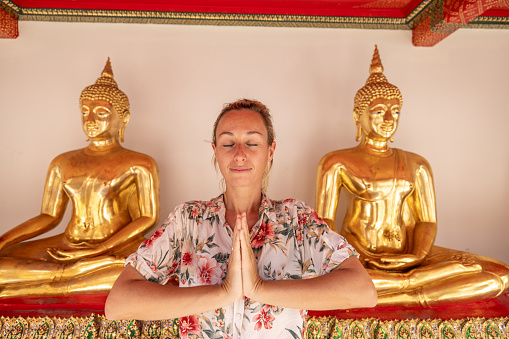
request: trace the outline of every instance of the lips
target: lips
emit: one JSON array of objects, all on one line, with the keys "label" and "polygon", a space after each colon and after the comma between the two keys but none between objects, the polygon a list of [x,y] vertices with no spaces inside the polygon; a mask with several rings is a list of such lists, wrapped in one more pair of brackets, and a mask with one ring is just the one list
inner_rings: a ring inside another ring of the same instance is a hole
[{"label": "lips", "polygon": [[86,125],[86,129],[92,132],[96,132],[99,128],[96,124],[88,123]]},{"label": "lips", "polygon": [[236,167],[234,168],[230,168],[230,171],[234,173],[245,173],[250,171],[251,170],[250,168],[242,167]]},{"label": "lips", "polygon": [[390,132],[394,129],[394,125],[392,124],[382,124],[380,127],[382,130],[386,132]]}]

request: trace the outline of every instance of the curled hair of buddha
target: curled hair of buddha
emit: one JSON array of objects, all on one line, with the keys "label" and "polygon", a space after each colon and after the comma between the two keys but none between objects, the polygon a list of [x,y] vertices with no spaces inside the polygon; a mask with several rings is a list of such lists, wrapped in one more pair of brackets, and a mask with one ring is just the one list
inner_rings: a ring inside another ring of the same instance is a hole
[{"label": "curled hair of buddha", "polygon": [[403,103],[403,99],[400,90],[395,86],[389,83],[383,72],[384,69],[380,57],[376,44],[369,71],[370,75],[367,80],[365,86],[358,90],[354,100],[354,118],[356,122],[359,115],[363,114],[366,108],[373,99],[380,98],[391,99],[395,98],[399,99],[400,107]]},{"label": "curled hair of buddha", "polygon": [[[215,146],[216,144],[216,133],[219,122],[225,114],[231,111],[249,110],[257,113],[261,116],[267,131],[267,141],[269,148],[275,140],[275,133],[271,116],[270,111],[264,104],[259,101],[250,99],[240,99],[234,102],[225,104],[222,110],[215,121],[213,128],[212,141]],[[264,171],[262,183],[262,191],[266,191],[268,187],[268,177],[274,161],[272,159]],[[213,163],[217,171],[217,162],[214,156]]]},{"label": "curled hair of buddha", "polygon": [[113,72],[111,67],[110,58],[108,59],[101,75],[94,84],[87,87],[81,92],[79,103],[81,107],[83,99],[96,100],[104,100],[111,103],[121,118],[123,119],[126,114],[129,114],[129,101],[126,95],[119,89],[117,84],[113,77]]}]

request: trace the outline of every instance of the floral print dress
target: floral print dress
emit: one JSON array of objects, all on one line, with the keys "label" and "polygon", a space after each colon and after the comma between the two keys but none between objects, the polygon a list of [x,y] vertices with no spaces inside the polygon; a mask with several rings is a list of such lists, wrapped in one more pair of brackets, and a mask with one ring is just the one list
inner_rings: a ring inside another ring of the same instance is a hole
[{"label": "floral print dress", "polygon": [[[228,262],[232,247],[232,229],[225,220],[225,207],[223,194],[209,201],[193,201],[177,206],[164,223],[150,238],[141,244],[137,251],[127,258],[126,265],[131,264],[148,280],[166,285],[171,279],[177,279],[180,287],[221,284],[226,276]],[[282,201],[270,200],[263,194],[258,221],[251,231],[251,245],[258,264],[258,273],[263,280],[304,279],[316,277],[328,273],[352,255],[358,256],[353,247],[349,245],[343,237],[332,231],[314,210],[301,201],[290,199]],[[207,312],[179,318],[180,338],[302,338],[305,324],[306,311],[263,304],[247,298],[242,298],[227,306]]]}]

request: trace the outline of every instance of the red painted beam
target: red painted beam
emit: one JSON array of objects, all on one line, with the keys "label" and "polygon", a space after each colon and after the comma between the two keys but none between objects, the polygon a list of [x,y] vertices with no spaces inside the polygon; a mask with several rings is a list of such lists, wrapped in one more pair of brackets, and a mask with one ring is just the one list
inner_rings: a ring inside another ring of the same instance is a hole
[{"label": "red painted beam", "polygon": [[1,7],[0,8],[0,38],[11,38],[13,39],[18,37],[19,35],[18,27],[18,23],[17,19],[7,12]]},{"label": "red painted beam", "polygon": [[446,0],[442,6],[437,6],[428,17],[413,29],[412,36],[412,41],[415,46],[430,47],[435,45],[461,27],[461,25],[465,25],[496,5],[501,0]]}]

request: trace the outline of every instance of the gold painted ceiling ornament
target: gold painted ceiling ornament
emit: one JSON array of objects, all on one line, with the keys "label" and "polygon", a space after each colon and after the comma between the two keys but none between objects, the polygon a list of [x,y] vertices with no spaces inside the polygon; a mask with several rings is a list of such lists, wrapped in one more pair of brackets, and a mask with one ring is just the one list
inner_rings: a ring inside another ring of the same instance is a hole
[{"label": "gold painted ceiling ornament", "polygon": [[79,103],[80,107],[82,106],[82,102],[84,99],[95,100],[106,100],[112,104],[122,120],[126,114],[129,114],[129,100],[125,93],[119,89],[114,77],[109,56],[108,59],[100,77],[96,80],[95,84],[86,87],[82,92],[80,96]]},{"label": "gold painted ceiling ornament", "polygon": [[396,86],[389,83],[386,77],[383,73],[384,70],[376,44],[369,71],[370,75],[367,80],[365,86],[357,91],[354,101],[354,119],[357,120],[358,116],[363,113],[368,105],[373,99],[380,98],[391,99],[395,98],[399,99],[400,105],[400,109],[403,103],[403,99],[400,90]]}]

